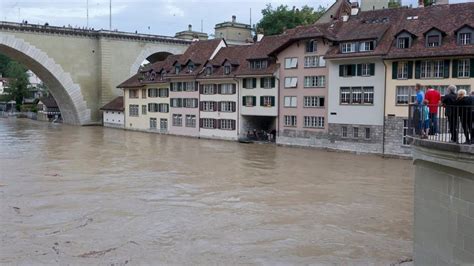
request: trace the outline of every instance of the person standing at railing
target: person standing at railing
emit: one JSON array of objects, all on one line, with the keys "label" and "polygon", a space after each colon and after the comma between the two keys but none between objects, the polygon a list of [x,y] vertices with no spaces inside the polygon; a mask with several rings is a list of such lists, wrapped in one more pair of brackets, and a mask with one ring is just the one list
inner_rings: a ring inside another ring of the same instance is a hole
[{"label": "person standing at railing", "polygon": [[441,99],[441,97],[440,92],[434,89],[430,86],[426,92],[425,95],[425,99],[429,108],[429,121],[430,129],[429,133],[430,135],[434,135],[438,133],[438,109]]},{"label": "person standing at railing", "polygon": [[426,99],[421,106],[420,108],[421,112],[421,119],[420,121],[422,130],[421,131],[421,138],[423,139],[427,139],[429,134],[430,134],[430,112],[428,106],[428,102]]},{"label": "person standing at railing", "polygon": [[471,113],[472,107],[472,99],[469,95],[468,97],[466,90],[462,89],[458,91],[458,97],[456,103],[456,104],[458,108],[458,114],[464,133],[466,140],[464,144],[471,144],[472,131],[472,111]]},{"label": "person standing at railing", "polygon": [[422,104],[423,106],[424,96],[422,89],[421,91],[421,86],[418,82],[415,86],[416,95],[415,102],[416,104],[414,108],[414,123],[416,127],[415,128],[415,134],[422,134],[423,124],[423,120],[421,110]]},{"label": "person standing at railing", "polygon": [[442,103],[445,109],[445,114],[448,120],[449,127],[449,131],[451,134],[451,141],[453,142],[457,142],[458,138],[458,134],[457,130],[458,124],[458,118],[456,112],[456,103],[457,97],[456,90],[457,90],[456,86],[452,85],[450,85],[447,89],[447,93],[442,99]]}]

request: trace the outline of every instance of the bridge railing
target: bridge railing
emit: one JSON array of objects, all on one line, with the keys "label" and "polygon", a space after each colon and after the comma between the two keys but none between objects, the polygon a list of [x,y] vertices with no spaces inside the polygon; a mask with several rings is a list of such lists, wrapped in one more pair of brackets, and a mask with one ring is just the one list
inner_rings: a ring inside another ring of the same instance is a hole
[{"label": "bridge railing", "polygon": [[415,104],[409,104],[408,131],[407,135],[413,138],[427,139],[431,141],[458,144],[474,144],[473,138],[474,136],[474,125],[473,121],[474,113],[474,106],[430,106]]}]

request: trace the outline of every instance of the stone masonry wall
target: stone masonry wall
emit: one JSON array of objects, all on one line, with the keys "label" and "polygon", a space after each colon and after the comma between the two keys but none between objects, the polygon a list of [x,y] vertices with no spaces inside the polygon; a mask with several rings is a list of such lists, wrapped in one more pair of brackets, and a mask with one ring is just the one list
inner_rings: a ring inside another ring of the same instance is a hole
[{"label": "stone masonry wall", "polygon": [[385,119],[385,146],[384,148],[385,154],[390,155],[407,156],[411,156],[411,148],[409,145],[403,144],[404,120],[408,118],[404,117],[386,116]]}]

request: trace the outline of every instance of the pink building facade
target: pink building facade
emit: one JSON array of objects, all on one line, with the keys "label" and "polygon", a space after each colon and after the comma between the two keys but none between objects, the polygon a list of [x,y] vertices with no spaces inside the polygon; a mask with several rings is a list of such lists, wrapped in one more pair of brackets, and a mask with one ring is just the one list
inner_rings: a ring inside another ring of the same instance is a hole
[{"label": "pink building facade", "polygon": [[321,140],[327,136],[327,90],[329,81],[327,68],[324,56],[329,48],[327,41],[322,38],[316,38],[295,41],[281,51],[277,51],[277,58],[280,65],[279,72],[279,111],[278,136],[277,141],[282,144],[297,144],[306,145],[310,141]]}]

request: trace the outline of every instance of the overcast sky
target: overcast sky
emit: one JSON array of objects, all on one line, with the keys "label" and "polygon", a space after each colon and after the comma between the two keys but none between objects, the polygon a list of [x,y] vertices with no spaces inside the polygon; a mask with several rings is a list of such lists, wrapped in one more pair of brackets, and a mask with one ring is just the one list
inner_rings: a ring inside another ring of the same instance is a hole
[{"label": "overcast sky", "polygon": [[[299,0],[112,0],[112,27],[121,31],[125,31],[156,34],[173,36],[176,32],[186,30],[188,24],[192,24],[194,30],[201,31],[201,19],[203,23],[203,31],[210,34],[214,31],[213,27],[217,23],[230,20],[232,15],[236,15],[239,22],[250,23],[250,9],[252,9],[252,24],[256,23],[261,17],[261,11],[269,2],[274,6],[282,4],[299,7],[306,4],[313,7],[321,6],[328,7],[336,0],[303,1]],[[68,25],[83,27],[87,26],[87,0],[0,0],[0,20],[19,22],[26,19],[29,23],[42,24],[47,22],[51,25]],[[89,26],[98,29],[102,28],[109,29],[109,0],[89,0]],[[415,4],[418,0],[403,0],[403,4]],[[449,2],[473,2],[474,0],[452,0]]]}]

